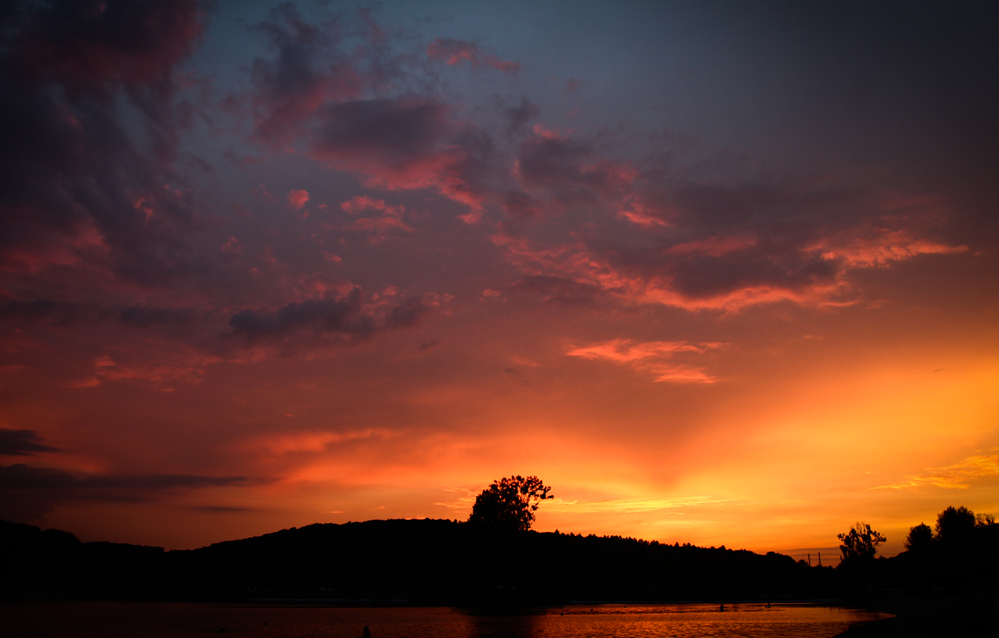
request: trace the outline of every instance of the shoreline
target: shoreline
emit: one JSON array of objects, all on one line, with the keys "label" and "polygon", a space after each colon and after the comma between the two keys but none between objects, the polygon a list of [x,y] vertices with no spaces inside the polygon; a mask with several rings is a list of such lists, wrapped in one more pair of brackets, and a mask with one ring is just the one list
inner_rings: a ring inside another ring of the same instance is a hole
[{"label": "shoreline", "polygon": [[837,635],[832,638],[953,638],[974,637],[999,638],[999,592],[983,592],[971,594],[951,595],[926,595],[894,598],[872,599],[865,605],[856,605],[857,609],[892,614],[892,617],[859,625]]}]

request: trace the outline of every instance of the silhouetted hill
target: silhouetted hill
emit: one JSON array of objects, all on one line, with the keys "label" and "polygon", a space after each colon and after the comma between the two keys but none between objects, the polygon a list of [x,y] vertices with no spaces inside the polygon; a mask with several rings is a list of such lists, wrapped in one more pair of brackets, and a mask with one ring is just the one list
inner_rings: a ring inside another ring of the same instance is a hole
[{"label": "silhouetted hill", "polygon": [[101,542],[82,543],[72,533],[56,530],[42,530],[34,526],[10,523],[0,519],[0,589],[7,598],[81,594],[97,595],[123,589],[129,584],[145,584],[165,561],[163,548]]},{"label": "silhouetted hill", "polygon": [[831,568],[811,568],[784,555],[663,544],[632,539],[531,532],[497,533],[470,525],[444,520],[379,520],[360,523],[311,525],[185,551],[107,543],[81,543],[70,533],[0,522],[0,558],[7,566],[0,578],[5,597],[147,598],[152,599],[231,600],[282,598],[369,601],[409,601],[415,604],[553,603],[574,600],[708,600],[808,598],[833,594],[835,573]]}]

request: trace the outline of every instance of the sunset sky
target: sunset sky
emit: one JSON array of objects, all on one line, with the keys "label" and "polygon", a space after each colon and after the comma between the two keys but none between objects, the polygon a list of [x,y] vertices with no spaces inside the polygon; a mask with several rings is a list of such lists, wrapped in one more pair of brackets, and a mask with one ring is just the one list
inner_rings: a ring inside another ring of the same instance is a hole
[{"label": "sunset sky", "polygon": [[999,515],[999,11],[994,3],[832,2],[378,2],[94,1],[3,3],[0,20],[0,518],[72,531],[81,538],[187,548],[309,524],[387,518],[468,518],[475,494],[500,476],[537,474],[557,498],[542,505],[534,529],[630,537],[837,558],[837,535],[862,519],[889,538],[881,553],[897,554],[908,529],[953,504]]}]

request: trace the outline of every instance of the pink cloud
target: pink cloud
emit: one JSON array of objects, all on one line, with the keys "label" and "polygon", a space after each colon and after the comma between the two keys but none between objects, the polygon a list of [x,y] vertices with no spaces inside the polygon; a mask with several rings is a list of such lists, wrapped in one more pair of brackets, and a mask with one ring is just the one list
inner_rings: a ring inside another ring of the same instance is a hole
[{"label": "pink cloud", "polygon": [[397,229],[406,232],[414,232],[414,229],[402,220],[406,209],[402,206],[390,206],[383,200],[375,199],[365,196],[357,196],[341,204],[341,208],[352,215],[358,215],[365,212],[372,211],[380,215],[376,217],[363,217],[350,222],[343,226],[343,230],[373,233],[381,237],[391,229]]},{"label": "pink cloud", "polygon": [[623,207],[618,212],[618,216],[623,218],[638,226],[649,229],[659,227],[664,227],[670,225],[658,213],[639,198],[633,197],[629,199],[627,207]]},{"label": "pink cloud", "polygon": [[853,267],[887,267],[893,262],[904,261],[920,255],[943,255],[967,252],[969,248],[963,245],[949,245],[927,239],[913,237],[908,231],[883,229],[873,236],[856,238],[851,241],[838,241],[834,238],[821,241],[810,248],[821,252],[823,259],[840,260]]},{"label": "pink cloud", "polygon": [[87,387],[96,387],[102,381],[131,382],[152,387],[162,391],[173,391],[173,384],[180,383],[190,384],[202,381],[208,367],[221,361],[219,357],[203,352],[191,347],[171,342],[159,342],[146,340],[143,350],[132,349],[119,353],[118,358],[128,357],[121,363],[107,354],[102,355],[93,360],[94,376],[73,386],[78,388]]},{"label": "pink cloud", "polygon": [[341,209],[353,215],[355,215],[371,210],[376,211],[382,214],[394,217],[402,217],[406,209],[402,206],[394,206],[386,204],[385,200],[376,199],[366,196],[355,196],[350,200],[341,203]]},{"label": "pink cloud", "polygon": [[226,242],[226,243],[221,246],[221,251],[229,255],[237,255],[242,253],[242,246],[236,237],[230,236]]},{"label": "pink cloud", "polygon": [[508,74],[515,73],[522,68],[518,63],[500,60],[497,56],[482,53],[477,44],[465,41],[438,37],[431,42],[427,49],[427,56],[432,60],[442,61],[451,66],[467,61],[474,70],[484,66],[492,68]]},{"label": "pink cloud", "polygon": [[300,190],[291,190],[288,195],[288,200],[293,209],[297,211],[300,211],[310,199],[308,191],[302,189]]}]

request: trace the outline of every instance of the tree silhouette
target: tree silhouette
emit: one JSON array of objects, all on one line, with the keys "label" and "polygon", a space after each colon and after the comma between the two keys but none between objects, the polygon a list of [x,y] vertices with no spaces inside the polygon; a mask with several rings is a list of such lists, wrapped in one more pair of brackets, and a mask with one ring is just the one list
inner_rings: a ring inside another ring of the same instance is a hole
[{"label": "tree silhouette", "polygon": [[887,539],[879,533],[873,530],[869,524],[858,522],[852,527],[848,533],[837,535],[841,543],[840,547],[844,561],[852,559],[870,559],[874,557],[877,551],[877,545],[884,543]]},{"label": "tree silhouette", "polygon": [[541,501],[554,498],[548,494],[551,488],[547,486],[536,476],[523,477],[518,475],[494,482],[477,496],[468,522],[488,526],[496,529],[514,531],[518,530],[523,531],[529,530],[535,519],[535,514]]},{"label": "tree silhouette", "polygon": [[956,507],[950,506],[939,514],[936,523],[936,538],[946,544],[952,546],[964,545],[968,542],[974,532],[976,525],[976,517],[973,511],[964,506]]},{"label": "tree silhouette", "polygon": [[904,543],[904,547],[907,551],[914,552],[924,552],[932,546],[933,540],[933,533],[931,528],[927,525],[921,523],[918,525],[910,528],[909,534]]}]

